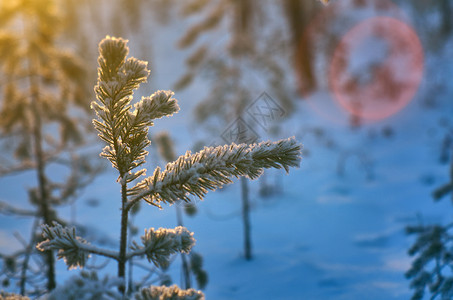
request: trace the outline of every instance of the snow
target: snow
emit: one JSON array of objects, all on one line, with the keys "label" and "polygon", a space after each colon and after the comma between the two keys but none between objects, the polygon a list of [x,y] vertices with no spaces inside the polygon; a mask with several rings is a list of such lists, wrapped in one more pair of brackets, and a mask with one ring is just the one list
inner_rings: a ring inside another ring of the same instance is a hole
[{"label": "snow", "polygon": [[[204,266],[209,276],[209,282],[204,292],[207,299],[305,299],[356,299],[379,300],[408,299],[411,294],[408,281],[403,277],[412,260],[406,253],[413,239],[405,235],[404,228],[421,220],[426,223],[445,222],[451,219],[451,204],[445,200],[434,204],[431,198],[431,191],[448,180],[448,166],[440,164],[438,159],[443,132],[438,123],[443,118],[452,121],[453,107],[448,89],[442,94],[432,95],[438,98],[435,108],[429,109],[423,103],[429,89],[427,82],[431,73],[425,76],[425,84],[408,107],[393,117],[352,130],[347,125],[347,115],[338,108],[327,91],[319,91],[310,99],[331,106],[322,115],[307,102],[300,102],[291,119],[284,121],[279,139],[295,135],[304,145],[304,154],[300,169],[291,169],[287,177],[282,170],[267,172],[267,181],[278,181],[282,183],[282,192],[266,198],[258,197],[259,181],[250,184],[252,203],[252,242],[254,259],[246,262],[242,257],[242,236],[240,190],[238,182],[219,191],[209,193],[205,200],[197,203],[198,213],[194,218],[184,217],[184,223],[196,240],[195,250],[203,256]],[[112,169],[93,182],[77,204],[77,222],[103,231],[107,238],[116,242],[119,236],[120,188],[116,181],[117,174]],[[153,29],[152,39],[156,45],[150,83],[154,88],[170,88],[183,70],[183,55],[172,47],[184,25],[177,23],[160,31]],[[189,128],[193,119],[191,110],[204,92],[203,82],[196,80],[196,85],[176,94],[181,108],[180,113],[168,119],[159,120],[151,131],[167,130],[175,141],[178,154],[184,153],[193,143],[194,136]],[[134,220],[137,228],[162,227],[172,228],[177,224],[174,207],[164,206],[162,211],[145,204]],[[0,199],[26,205],[25,187],[34,185],[32,173],[0,179]],[[10,253],[19,246],[11,232],[13,228],[28,237],[27,219],[0,216],[0,252]],[[428,70],[440,70],[447,78],[451,78],[451,60],[430,59]],[[58,279],[61,284],[75,273],[66,271],[66,266],[61,261],[58,265]],[[343,175],[338,174],[337,167],[344,152],[357,154],[346,161]],[[176,259],[169,270],[174,281],[179,284],[180,259]],[[370,179],[364,167],[357,158],[361,154],[367,154],[373,175]],[[319,128],[326,132],[324,136],[303,133],[305,128]],[[381,58],[377,55],[358,60],[365,63],[376,63]],[[98,207],[87,206],[86,201],[93,198],[101,200]],[[111,262],[104,273],[116,274],[116,264]],[[382,129],[390,127],[395,133],[389,137],[382,135]],[[139,56],[137,51],[131,38],[131,54]],[[64,208],[61,213],[67,217],[71,215],[70,208]],[[148,161],[148,169],[152,171],[157,161]],[[333,147],[326,146],[329,139],[335,143]],[[371,51],[361,50],[364,56]]]}]

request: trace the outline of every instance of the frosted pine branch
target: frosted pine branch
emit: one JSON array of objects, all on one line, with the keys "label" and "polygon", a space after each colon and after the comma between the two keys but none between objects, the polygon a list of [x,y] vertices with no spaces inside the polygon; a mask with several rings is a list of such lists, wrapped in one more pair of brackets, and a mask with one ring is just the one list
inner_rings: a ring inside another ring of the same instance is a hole
[{"label": "frosted pine branch", "polygon": [[43,237],[45,240],[36,246],[40,251],[53,250],[58,251],[57,257],[64,260],[69,269],[77,268],[78,267],[83,268],[90,254],[96,254],[112,258],[116,260],[118,259],[118,253],[104,249],[99,249],[91,245],[87,241],[76,235],[76,231],[75,228],[64,227],[54,221],[54,226],[43,225]]},{"label": "frosted pine branch", "polygon": [[140,291],[134,295],[135,300],[203,300],[205,299],[204,295],[201,291],[197,291],[193,289],[183,290],[178,287],[178,286],[174,285],[169,287],[165,286],[161,286],[159,287],[153,286],[146,288],[141,289]]},{"label": "frosted pine branch", "polygon": [[100,52],[98,74],[98,82],[95,88],[96,96],[98,101],[93,101],[91,106],[96,112],[98,119],[93,120],[94,125],[99,133],[99,137],[107,143],[101,154],[105,158],[109,159],[112,164],[120,173],[120,180],[122,184],[129,183],[145,173],[145,169],[133,173],[132,170],[143,164],[148,153],[145,149],[150,143],[147,137],[148,133],[148,127],[153,126],[153,120],[165,116],[169,116],[179,111],[176,99],[172,98],[174,92],[168,91],[158,91],[148,97],[144,97],[132,107],[131,103],[133,92],[141,83],[146,81],[149,74],[146,62],[131,58],[125,59],[128,54],[127,40],[108,37],[100,43],[99,48]]},{"label": "frosted pine branch", "polygon": [[55,222],[53,228],[47,225],[43,225],[43,236],[46,240],[38,244],[37,248],[42,251],[51,250],[58,250],[57,258],[63,258],[69,269],[80,267],[83,267],[88,257],[88,252],[81,250],[80,244],[87,244],[86,241],[76,235],[75,228],[66,228]]},{"label": "frosted pine branch", "polygon": [[[131,58],[125,59],[128,53],[127,40],[108,37],[100,43],[99,47],[100,55],[98,59],[99,66],[98,71],[98,82],[95,87],[96,97],[98,101],[93,101],[91,105],[99,118],[92,121],[99,133],[99,137],[107,143],[101,155],[109,159],[114,167],[119,170],[121,174],[125,174],[137,166],[143,163],[143,158],[146,153],[143,149],[149,145],[149,141],[143,137],[147,135],[147,129],[143,130],[143,126],[139,128],[140,143],[136,143],[137,134],[129,133],[136,125],[130,123],[129,117],[133,91],[139,87],[140,83],[146,82],[149,72],[146,62]],[[133,135],[133,141],[128,140]]]},{"label": "frosted pine branch", "polygon": [[232,182],[232,177],[246,176],[251,179],[259,177],[265,168],[283,168],[288,172],[290,167],[299,166],[301,158],[301,147],[294,138],[290,138],[276,142],[263,142],[251,145],[243,144],[238,145],[234,144],[215,147],[207,147],[197,153],[193,154],[189,151],[174,162],[167,164],[164,171],[157,167],[153,175],[145,179],[130,190],[130,195],[135,196],[129,202],[126,210],[130,209],[136,202],[142,199],[153,205],[160,206],[159,202],[172,203],[180,199],[189,202],[189,195],[194,195],[202,199],[209,190],[214,190]]},{"label": "frosted pine branch", "polygon": [[170,116],[179,111],[179,107],[176,99],[171,97],[175,94],[171,91],[166,91],[160,90],[148,97],[144,97],[137,103],[134,106],[136,109],[133,114],[136,120],[140,120],[140,122],[148,122],[152,120],[161,118],[165,116]]},{"label": "frosted pine branch", "polygon": [[174,229],[159,228],[158,230],[151,228],[147,230],[145,228],[145,233],[141,238],[143,246],[139,245],[135,242],[133,242],[132,250],[135,250],[127,255],[127,260],[134,256],[146,255],[147,259],[151,262],[151,261],[157,266],[168,266],[170,255],[177,253],[188,253],[195,243],[195,239],[193,237],[193,233],[188,231],[185,227],[179,226]]},{"label": "frosted pine branch", "polygon": [[30,300],[30,298],[25,296],[9,293],[2,291],[0,291],[0,300]]},{"label": "frosted pine branch", "polygon": [[112,133],[119,133],[123,121],[132,99],[133,90],[137,89],[142,82],[146,82],[149,72],[147,68],[147,62],[138,60],[134,58],[126,58],[128,52],[127,45],[127,40],[107,37],[100,44],[99,49],[101,54],[98,59],[99,64],[98,73],[98,82],[95,87],[96,97],[99,102],[92,102],[92,106],[95,110],[100,118],[105,122],[106,127],[101,127],[108,130]]}]

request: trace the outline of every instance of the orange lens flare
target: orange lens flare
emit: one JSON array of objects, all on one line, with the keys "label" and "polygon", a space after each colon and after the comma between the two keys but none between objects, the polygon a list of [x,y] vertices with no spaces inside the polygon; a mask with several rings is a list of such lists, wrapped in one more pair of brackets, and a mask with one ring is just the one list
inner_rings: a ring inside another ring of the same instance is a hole
[{"label": "orange lens flare", "polygon": [[408,24],[395,18],[389,17],[372,17],[357,24],[343,36],[335,50],[329,68],[329,86],[334,99],[347,111],[367,121],[376,121],[387,118],[401,111],[414,98],[423,76],[424,55],[422,46],[416,33]]}]

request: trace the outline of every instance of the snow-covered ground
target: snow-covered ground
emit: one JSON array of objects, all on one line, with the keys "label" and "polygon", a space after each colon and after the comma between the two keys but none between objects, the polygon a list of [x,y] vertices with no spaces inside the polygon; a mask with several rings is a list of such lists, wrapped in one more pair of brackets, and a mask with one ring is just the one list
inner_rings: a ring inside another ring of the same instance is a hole
[{"label": "snow-covered ground", "polygon": [[[279,139],[294,135],[304,146],[304,155],[300,169],[293,169],[288,176],[282,171],[272,171],[267,174],[268,183],[281,182],[281,192],[265,198],[258,196],[259,182],[251,182],[253,260],[245,261],[242,256],[242,235],[240,185],[236,184],[208,195],[204,201],[197,203],[198,215],[184,218],[185,226],[194,233],[197,240],[195,250],[203,256],[209,282],[204,291],[208,299],[371,299],[408,299],[411,294],[404,274],[412,260],[406,253],[413,239],[404,233],[405,226],[419,222],[446,222],[451,218],[452,206],[447,200],[435,204],[431,199],[431,191],[448,180],[448,166],[439,162],[440,148],[445,132],[441,119],[453,126],[453,103],[448,89],[441,94],[431,95],[429,77],[438,66],[444,76],[451,76],[452,59],[445,55],[443,60],[428,57],[421,87],[411,103],[397,114],[385,119],[352,130],[348,124],[346,115],[332,99],[328,90],[319,90],[306,101],[300,100],[291,118],[283,123]],[[96,228],[113,240],[119,239],[119,187],[112,169],[102,175],[83,193],[76,207],[76,219],[79,223]],[[169,89],[184,70],[183,56],[174,46],[176,35],[182,24],[149,30],[154,42],[151,85],[153,89]],[[181,112],[171,118],[157,121],[151,133],[168,130],[174,140],[179,155],[193,146],[192,109],[204,93],[205,83],[197,80],[195,85],[175,95],[180,102]],[[140,231],[147,227],[176,227],[175,207],[165,207],[162,211],[144,204],[135,221]],[[0,198],[15,203],[25,202],[26,194],[24,187],[34,185],[32,174],[0,178]],[[0,252],[8,252],[20,245],[11,234],[12,228],[27,235],[29,222],[24,219],[0,216]],[[59,261],[58,278],[61,283],[73,274]],[[179,283],[179,260],[175,260],[170,271],[175,282]],[[436,97],[437,106],[429,109],[424,103],[427,96]],[[330,108],[321,115],[310,103]],[[100,199],[99,206],[88,205],[91,199]],[[131,37],[131,54],[135,56],[134,41]],[[108,268],[114,276],[115,267],[112,262]],[[67,216],[72,215],[69,208],[61,212]],[[338,170],[344,161],[344,172],[340,175]]]}]

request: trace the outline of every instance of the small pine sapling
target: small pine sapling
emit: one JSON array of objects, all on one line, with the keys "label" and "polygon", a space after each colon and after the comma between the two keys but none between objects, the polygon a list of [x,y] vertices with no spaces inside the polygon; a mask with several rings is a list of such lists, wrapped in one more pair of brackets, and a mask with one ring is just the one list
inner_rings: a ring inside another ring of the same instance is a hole
[{"label": "small pine sapling", "polygon": [[[134,257],[145,257],[157,267],[167,266],[171,255],[178,253],[189,253],[195,242],[192,232],[181,226],[172,229],[162,228],[157,229],[151,228],[145,230],[140,242],[133,241],[131,246],[127,250],[128,216],[134,206],[141,201],[160,208],[162,204],[173,204],[178,201],[188,201],[191,195],[202,199],[210,189],[212,191],[232,182],[232,178],[245,176],[251,179],[259,178],[265,168],[283,168],[288,172],[290,167],[299,166],[301,146],[293,138],[272,142],[263,142],[251,145],[235,144],[216,147],[206,147],[201,151],[193,154],[189,151],[173,162],[167,164],[163,170],[157,166],[152,175],[140,181],[135,180],[145,175],[146,170],[139,167],[145,163],[146,147],[150,145],[148,138],[148,127],[152,126],[154,120],[176,113],[179,109],[171,91],[158,91],[132,105],[132,94],[149,75],[146,62],[133,58],[127,58],[129,50],[126,40],[107,36],[99,45],[98,72],[98,81],[95,89],[97,101],[91,103],[98,117],[93,122],[99,136],[107,144],[100,156],[107,158],[118,172],[118,182],[121,187],[121,222],[119,251],[98,248],[76,235],[76,228],[68,228],[56,223],[52,226],[43,225],[43,235],[46,240],[36,246],[41,250],[56,250],[58,258],[63,258],[69,268],[83,267],[91,254],[101,255],[118,261],[118,277],[122,280],[118,290],[125,295],[126,291],[126,262]],[[136,299],[204,299],[203,293],[192,290],[180,290],[177,286],[144,288],[136,294]]]}]

